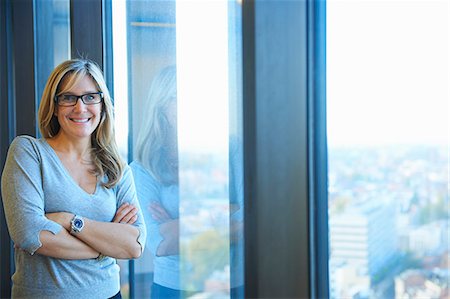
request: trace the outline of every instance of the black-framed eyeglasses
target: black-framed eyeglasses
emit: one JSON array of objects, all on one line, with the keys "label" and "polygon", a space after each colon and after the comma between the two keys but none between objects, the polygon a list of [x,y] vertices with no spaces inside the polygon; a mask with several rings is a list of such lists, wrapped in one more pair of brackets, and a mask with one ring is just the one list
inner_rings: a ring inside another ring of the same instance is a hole
[{"label": "black-framed eyeglasses", "polygon": [[65,94],[55,96],[55,102],[60,106],[75,106],[77,103],[78,99],[81,99],[84,104],[87,105],[94,105],[100,103],[103,99],[103,93],[101,92],[97,92],[95,93],[89,93],[78,96],[79,95]]}]

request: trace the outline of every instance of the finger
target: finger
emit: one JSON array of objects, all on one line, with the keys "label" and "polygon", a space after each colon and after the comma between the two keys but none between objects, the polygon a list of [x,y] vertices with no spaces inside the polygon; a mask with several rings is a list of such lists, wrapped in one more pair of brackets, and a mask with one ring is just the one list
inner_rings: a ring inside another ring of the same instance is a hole
[{"label": "finger", "polygon": [[152,218],[157,221],[161,221],[162,220],[162,216],[159,210],[153,205],[149,205],[148,207],[148,211],[150,212]]},{"label": "finger", "polygon": [[154,208],[155,207],[150,207],[149,209],[151,214],[154,215],[155,218],[159,218],[162,217],[162,213],[161,213],[160,209]]},{"label": "finger", "polygon": [[170,220],[171,218],[171,217],[167,211],[165,210],[163,210],[161,214],[162,217],[166,220]]},{"label": "finger", "polygon": [[117,223],[121,221],[120,220],[123,216],[124,209],[121,206],[116,212],[116,213],[113,219],[113,222]]},{"label": "finger", "polygon": [[152,218],[158,222],[162,222],[167,221],[167,217],[165,217],[165,215],[158,210],[150,210]]},{"label": "finger", "polygon": [[123,223],[128,223],[132,217],[135,217],[133,216],[137,215],[138,209],[134,207],[134,208],[130,210],[127,214],[123,216],[120,222]]},{"label": "finger", "polygon": [[125,203],[123,204],[117,209],[116,214],[117,214],[121,212],[129,206],[129,203]]},{"label": "finger", "polygon": [[159,204],[155,204],[151,206],[153,207],[151,208],[155,211],[157,211],[157,212],[162,214],[166,212],[164,208],[165,207],[163,207]]},{"label": "finger", "polygon": [[164,220],[157,214],[153,214],[155,213],[151,214],[151,216],[154,220],[158,222],[162,222]]},{"label": "finger", "polygon": [[122,221],[122,219],[128,212],[134,208],[134,206],[129,204],[124,204],[117,210],[114,218],[113,221],[117,223]]},{"label": "finger", "polygon": [[133,216],[128,222],[128,224],[133,224],[137,221],[138,217],[137,215]]},{"label": "finger", "polygon": [[148,210],[152,213],[157,213],[159,209],[158,210],[159,206],[160,205],[153,203],[152,203],[148,206]]},{"label": "finger", "polygon": [[168,213],[165,208],[158,204],[155,204],[150,206],[150,211],[155,217],[154,216],[155,220],[157,218],[160,220],[170,220],[171,218],[171,217]]},{"label": "finger", "polygon": [[125,218],[127,214],[130,213],[130,212],[133,208],[133,206],[129,206],[123,209],[119,212],[116,215],[116,221],[114,222],[119,222],[119,223],[124,221],[124,216]]}]

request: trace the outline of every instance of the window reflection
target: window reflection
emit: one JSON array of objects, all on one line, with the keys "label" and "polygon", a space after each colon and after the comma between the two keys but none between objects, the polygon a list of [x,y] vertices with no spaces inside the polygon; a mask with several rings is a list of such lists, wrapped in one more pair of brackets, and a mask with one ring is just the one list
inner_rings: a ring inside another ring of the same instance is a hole
[{"label": "window reflection", "polygon": [[[243,205],[241,92],[238,75],[240,70],[239,24],[240,5],[236,2],[221,1],[205,2],[146,1],[127,1],[127,38],[120,38],[128,41],[128,50],[128,77],[115,72],[115,85],[125,86],[124,81],[128,82],[128,96],[129,126],[118,133],[118,143],[123,145],[120,152],[128,153],[149,235],[143,256],[134,265],[134,294],[135,298],[174,298],[202,296],[213,298],[243,298]],[[126,118],[122,108],[117,113],[117,123],[122,123]],[[115,102],[123,107],[123,100],[116,95]],[[126,130],[130,130],[128,143],[123,134]],[[123,277],[123,291],[127,288],[127,279]]]},{"label": "window reflection", "polygon": [[[189,297],[199,293],[211,293],[215,296],[231,296],[231,291],[234,298],[243,297],[243,269],[242,264],[243,214],[242,155],[241,140],[235,136],[230,139],[230,145],[225,152],[216,153],[191,151],[179,151],[177,128],[177,90],[176,67],[172,65],[164,68],[154,77],[144,107],[147,117],[141,120],[139,132],[134,146],[135,158],[131,165],[140,202],[143,209],[149,236],[146,248],[153,261],[153,282],[150,290],[151,298],[180,298]],[[185,187],[180,192],[180,179]],[[233,275],[230,269],[230,262],[233,267]],[[184,199],[180,201],[180,195],[184,195]],[[184,165],[180,168],[180,159]]]},{"label": "window reflection", "polygon": [[135,149],[135,160],[131,163],[139,199],[144,211],[145,219],[150,238],[146,244],[147,250],[151,252],[153,260],[153,282],[151,286],[151,298],[171,298],[186,297],[185,290],[180,286],[179,261],[179,192],[177,130],[177,113],[176,70],[175,66],[169,66],[160,71],[153,80],[148,96],[143,108],[147,115],[141,122],[139,133],[136,140]]}]

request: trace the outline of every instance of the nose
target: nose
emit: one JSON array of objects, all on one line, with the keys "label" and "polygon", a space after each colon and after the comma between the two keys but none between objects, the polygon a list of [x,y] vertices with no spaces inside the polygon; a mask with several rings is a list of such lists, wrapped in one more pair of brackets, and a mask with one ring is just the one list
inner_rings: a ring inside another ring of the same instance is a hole
[{"label": "nose", "polygon": [[77,101],[75,105],[73,106],[75,111],[82,111],[86,109],[86,106],[82,100],[81,96],[77,98]]}]

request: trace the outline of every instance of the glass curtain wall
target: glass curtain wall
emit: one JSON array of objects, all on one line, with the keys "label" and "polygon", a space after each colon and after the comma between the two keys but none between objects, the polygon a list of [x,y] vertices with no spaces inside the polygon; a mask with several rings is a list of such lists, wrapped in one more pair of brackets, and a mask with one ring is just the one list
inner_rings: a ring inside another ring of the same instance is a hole
[{"label": "glass curtain wall", "polygon": [[330,294],[332,298],[447,298],[449,293],[449,118],[449,3],[445,1],[336,1],[327,2],[327,81],[329,165],[329,194]]},{"label": "glass curtain wall", "polygon": [[241,7],[238,1],[147,1],[113,1],[114,85],[117,137],[121,153],[129,162],[132,168],[139,200],[148,230],[148,239],[143,256],[127,267],[127,262],[122,263],[122,290],[131,289],[135,298],[162,298],[166,296],[221,298],[243,298],[243,223],[242,128],[240,22]]},{"label": "glass curtain wall", "polygon": [[60,63],[70,58],[70,0],[49,0],[45,1],[35,1],[35,25],[36,57],[35,61],[36,69],[36,91],[37,103],[39,103],[48,77],[53,69]]}]

